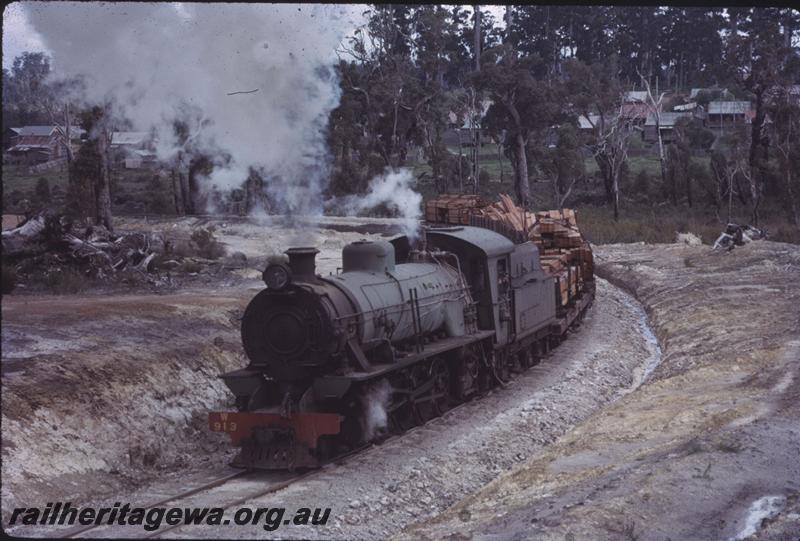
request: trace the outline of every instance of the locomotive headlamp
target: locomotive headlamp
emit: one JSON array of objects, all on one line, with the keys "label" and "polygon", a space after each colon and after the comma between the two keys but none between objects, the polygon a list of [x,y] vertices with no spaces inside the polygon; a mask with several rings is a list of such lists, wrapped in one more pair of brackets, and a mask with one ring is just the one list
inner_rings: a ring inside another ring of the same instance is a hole
[{"label": "locomotive headlamp", "polygon": [[262,278],[269,289],[276,290],[282,289],[288,285],[291,279],[290,269],[285,265],[281,263],[270,263],[265,269],[262,274]]}]

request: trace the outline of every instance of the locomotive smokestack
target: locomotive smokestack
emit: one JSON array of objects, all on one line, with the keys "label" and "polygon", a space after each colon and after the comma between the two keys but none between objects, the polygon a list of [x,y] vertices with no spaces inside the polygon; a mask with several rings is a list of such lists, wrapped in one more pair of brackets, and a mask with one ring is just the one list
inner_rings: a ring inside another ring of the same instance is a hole
[{"label": "locomotive smokestack", "polygon": [[320,252],[316,248],[310,247],[293,247],[284,252],[289,258],[289,266],[294,276],[300,276],[315,277],[315,256]]}]

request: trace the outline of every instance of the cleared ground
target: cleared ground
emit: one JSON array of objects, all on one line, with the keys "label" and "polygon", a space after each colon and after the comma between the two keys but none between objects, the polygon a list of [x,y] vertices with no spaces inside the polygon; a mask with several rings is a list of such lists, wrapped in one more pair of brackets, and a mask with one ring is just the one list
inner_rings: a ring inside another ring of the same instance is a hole
[{"label": "cleared ground", "polygon": [[651,540],[759,539],[796,540],[800,531],[800,290],[800,250],[798,246],[758,241],[729,253],[678,245],[618,245],[601,247],[598,254],[599,273],[634,292],[649,312],[652,325],[663,349],[663,359],[648,382],[622,399],[602,409],[553,444],[435,518],[418,522],[398,536],[405,539],[563,539]]},{"label": "cleared ground", "polygon": [[[762,538],[796,540],[800,515],[800,442],[798,365],[800,357],[800,248],[790,245],[758,241],[729,253],[678,245],[616,245],[597,247],[598,269],[611,283],[600,280],[597,300],[582,327],[544,361],[511,385],[421,428],[263,499],[247,502],[250,506],[333,507],[326,528],[282,528],[268,534],[260,526],[177,529],[170,537],[263,537],[380,539],[396,534],[403,538],[498,539],[736,539],[754,532]],[[243,251],[253,268],[243,270],[243,284],[226,288],[207,285],[170,294],[90,295],[55,297],[16,294],[3,298],[3,519],[13,507],[58,500],[109,505],[122,500],[141,505],[225,470],[230,454],[225,438],[207,432],[204,413],[230,401],[217,374],[245,364],[238,337],[238,316],[259,285],[256,259],[300,242],[320,246],[319,271],[335,272],[341,246],[360,237],[375,238],[391,224],[335,219],[299,238],[296,225],[193,219],[153,223],[131,222],[126,227],[186,229],[214,225],[230,251]],[[629,289],[647,309],[663,355],[637,302],[612,284]],[[13,530],[18,535],[47,536],[43,529]]]}]

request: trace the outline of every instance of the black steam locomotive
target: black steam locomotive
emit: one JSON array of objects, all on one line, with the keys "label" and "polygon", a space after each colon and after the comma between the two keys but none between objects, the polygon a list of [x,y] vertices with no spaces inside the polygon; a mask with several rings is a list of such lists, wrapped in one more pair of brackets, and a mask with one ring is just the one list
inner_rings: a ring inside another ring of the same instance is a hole
[{"label": "black steam locomotive", "polygon": [[537,246],[531,242],[514,243],[509,237],[481,226],[427,227],[414,248],[406,235],[387,241],[358,241],[343,248],[341,272],[327,276],[315,274],[315,248],[291,248],[284,257],[272,258],[262,276],[267,287],[255,296],[246,309],[242,322],[242,340],[250,365],[221,376],[235,397],[237,411],[210,413],[210,430],[229,433],[234,444],[242,448],[233,465],[250,468],[287,469],[319,466],[322,461],[386,433],[400,432],[441,414],[454,405],[507,380],[513,372],[523,371],[562,339],[573,322],[581,317],[594,298],[594,283],[590,275],[583,278],[565,306],[554,278],[542,268]]}]

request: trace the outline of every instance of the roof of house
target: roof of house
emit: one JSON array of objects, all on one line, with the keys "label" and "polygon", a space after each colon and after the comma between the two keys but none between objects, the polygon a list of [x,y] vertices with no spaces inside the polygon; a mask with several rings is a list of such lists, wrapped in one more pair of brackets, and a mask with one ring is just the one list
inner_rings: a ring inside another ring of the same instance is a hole
[{"label": "roof of house", "polygon": [[[488,110],[493,103],[493,100],[487,98],[482,101],[481,106],[480,118],[482,119],[486,114]],[[459,129],[473,129],[473,124],[469,114],[465,114],[463,122]],[[448,116],[450,124],[454,124],[458,122],[458,115],[455,111],[450,111]],[[476,127],[480,127],[480,123],[476,126]]]},{"label": "roof of house", "polygon": [[149,132],[113,132],[111,143],[113,145],[138,145],[144,143],[149,137]]},{"label": "roof of house", "polygon": [[[663,112],[659,114],[659,128],[670,128],[674,126],[678,119],[683,117],[690,118],[692,117],[691,113],[685,112]],[[655,115],[649,115],[645,123],[645,126],[655,126],[656,122]]]},{"label": "roof of house", "polygon": [[597,126],[600,116],[596,114],[589,114],[588,118],[584,115],[580,115],[578,118],[578,125],[580,129],[592,129]]},{"label": "roof of house", "polygon": [[750,102],[746,101],[713,101],[708,103],[708,114],[747,114],[750,112],[751,106]]},{"label": "roof of house", "polygon": [[10,148],[9,151],[22,152],[34,149],[52,149],[53,142],[50,136],[32,135],[21,135],[17,140],[15,145]]},{"label": "roof of house", "polygon": [[55,126],[25,126],[21,127],[15,127],[9,128],[20,136],[49,136],[55,131]]},{"label": "roof of house", "polygon": [[[57,126],[25,126],[21,127],[15,127],[9,128],[19,136],[34,136],[49,137],[54,135],[57,129]],[[76,139],[85,133],[85,130],[77,126],[70,126],[70,139]]]},{"label": "roof of house", "polygon": [[626,91],[623,96],[623,102],[643,102],[647,99],[648,95],[647,91]]},{"label": "roof of house", "polygon": [[709,91],[707,92],[716,91],[720,91],[722,95],[730,94],[727,88],[718,88],[712,87],[710,88],[692,88],[690,92],[690,99],[696,98],[699,93],[703,91]]},{"label": "roof of house", "polygon": [[643,102],[630,102],[628,103],[623,103],[620,108],[620,114],[626,118],[639,118],[643,119],[646,118],[649,112],[649,106]]},{"label": "roof of house", "polygon": [[674,110],[679,112],[692,111],[696,109],[697,107],[697,103],[695,102],[692,102],[681,105],[677,105],[673,108]]}]

